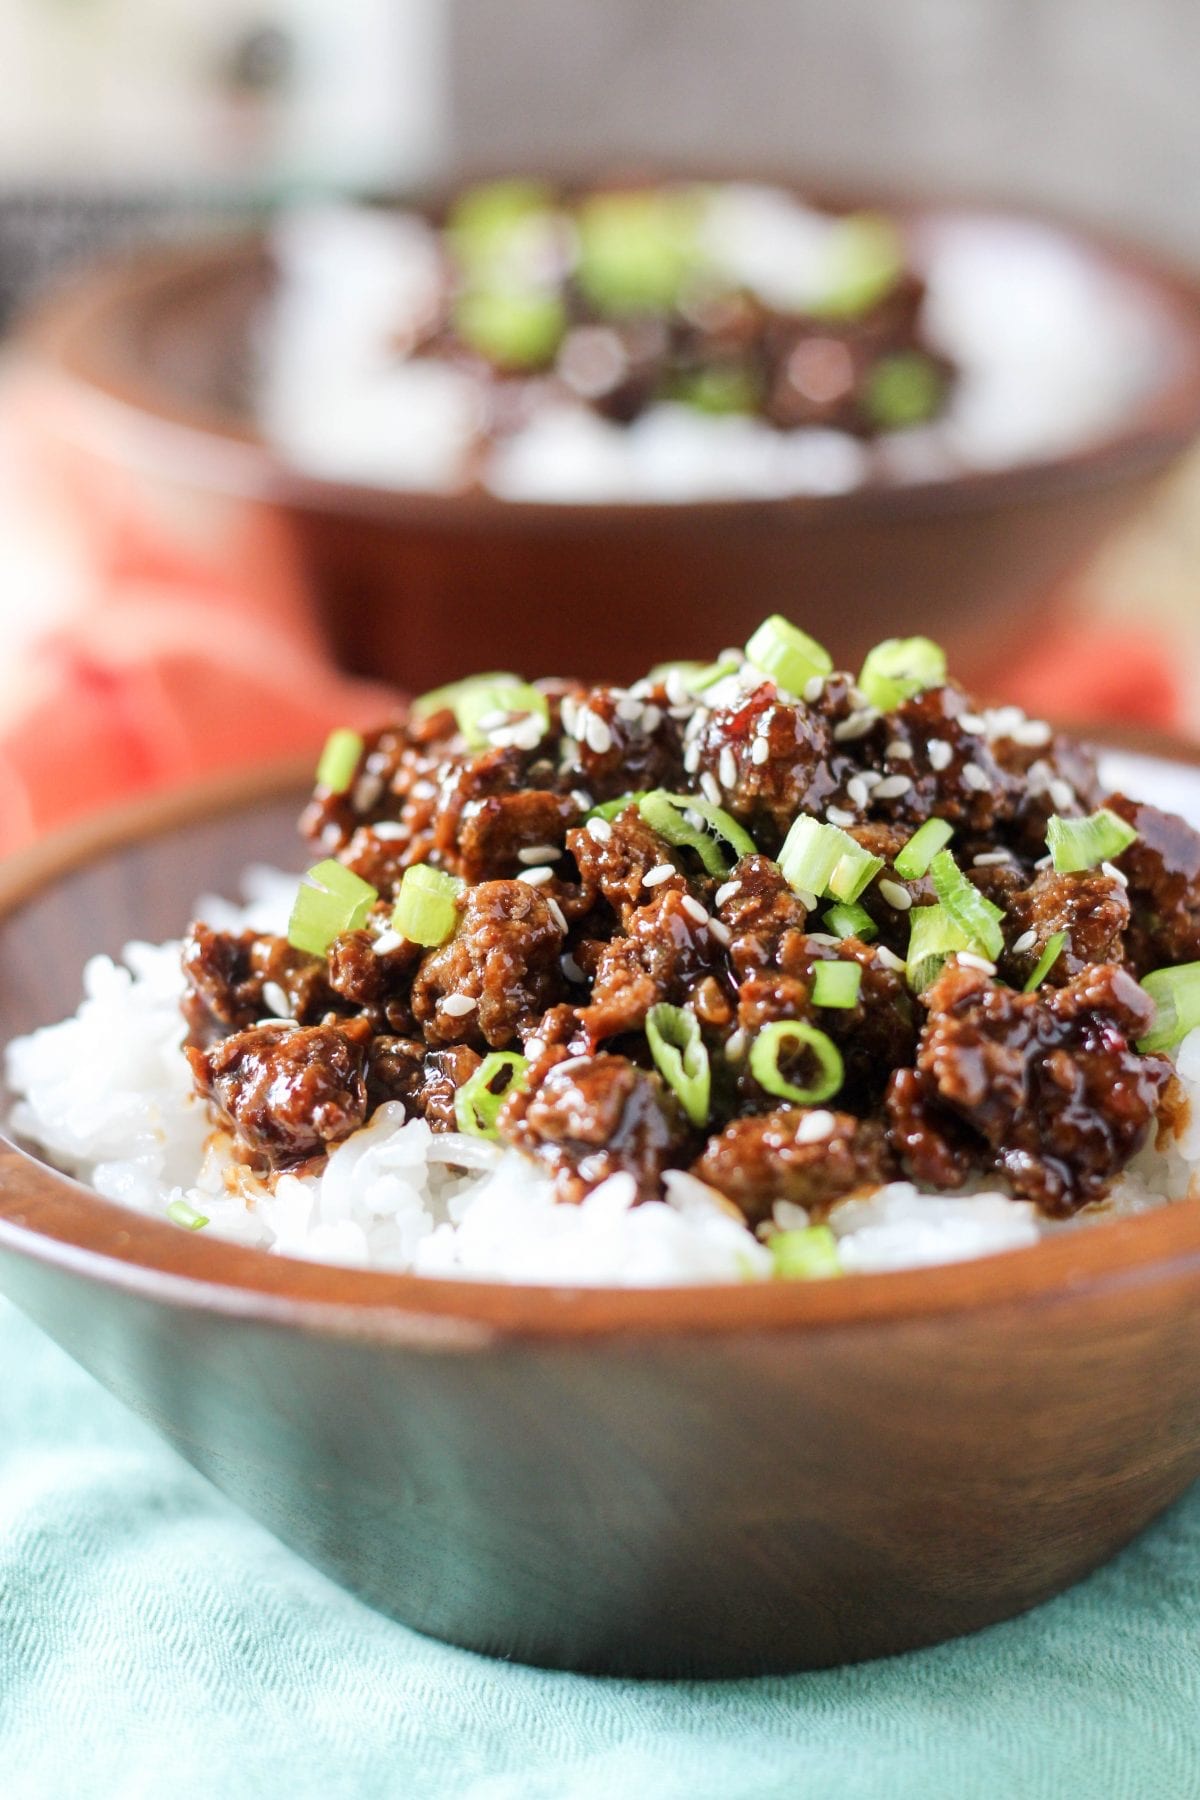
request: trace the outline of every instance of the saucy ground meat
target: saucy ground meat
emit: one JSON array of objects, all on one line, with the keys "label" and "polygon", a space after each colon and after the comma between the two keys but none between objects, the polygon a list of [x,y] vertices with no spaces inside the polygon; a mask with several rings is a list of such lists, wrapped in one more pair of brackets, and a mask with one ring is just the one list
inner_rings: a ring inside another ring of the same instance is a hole
[{"label": "saucy ground meat", "polygon": [[[991,1182],[1059,1217],[1101,1198],[1154,1129],[1172,1123],[1169,1060],[1139,1049],[1157,1018],[1141,975],[1200,957],[1200,833],[1158,809],[1113,796],[1104,832],[1113,860],[1055,867],[1046,828],[1087,833],[1102,796],[1091,756],[1012,707],[981,710],[950,680],[892,690],[808,663],[803,640],[794,688],[737,652],[706,668],[667,668],[626,689],[495,675],[433,697],[351,745],[350,763],[318,787],[301,825],[311,844],[361,878],[344,913],[333,897],[323,952],[274,936],[193,927],[184,944],[185,1013],[195,1084],[240,1155],[260,1169],[290,1168],[322,1155],[391,1101],[441,1133],[476,1127],[550,1175],[558,1199],[575,1203],[615,1176],[642,1202],[662,1197],[664,1173],[691,1174],[767,1232],[781,1200],[820,1220],[846,1197],[902,1177],[938,1192]],[[406,871],[418,868],[431,911],[411,911]],[[489,1100],[482,1114],[460,1098],[466,1085]],[[916,858],[927,825],[938,844]]]}]

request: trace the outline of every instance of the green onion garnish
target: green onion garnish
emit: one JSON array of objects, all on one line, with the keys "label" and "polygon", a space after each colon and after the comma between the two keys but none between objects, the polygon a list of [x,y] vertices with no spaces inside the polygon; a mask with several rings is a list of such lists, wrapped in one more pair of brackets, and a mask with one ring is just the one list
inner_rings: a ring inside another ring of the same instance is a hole
[{"label": "green onion garnish", "polygon": [[797,697],[802,696],[807,683],[815,676],[825,677],[832,672],[832,660],[825,648],[777,613],[769,617],[756,629],[745,647],[745,657],[753,666],[775,682],[777,687]]},{"label": "green onion garnish", "polygon": [[773,1259],[775,1277],[804,1280],[837,1276],[843,1273],[835,1236],[828,1226],[817,1225],[774,1232],[768,1241],[767,1247]]},{"label": "green onion garnish", "polygon": [[862,980],[862,968],[856,961],[821,961],[813,967],[811,999],[813,1005],[841,1009],[852,1008],[857,1002]]},{"label": "green onion garnish", "polygon": [[1150,1031],[1137,1042],[1137,1049],[1144,1053],[1159,1052],[1171,1049],[1200,1024],[1200,961],[1152,971],[1142,979],[1141,985],[1155,1003],[1156,1015]]},{"label": "green onion garnish", "polygon": [[884,639],[868,653],[856,683],[870,705],[882,712],[892,711],[910,697],[931,688],[944,685],[946,678],[946,657],[941,647],[927,637]]},{"label": "green onion garnish", "polygon": [[1026,994],[1033,993],[1039,987],[1058,959],[1066,943],[1067,934],[1061,931],[1052,935],[1046,944],[1023,990]]},{"label": "green onion garnish", "polygon": [[302,879],[292,910],[287,933],[288,941],[293,947],[312,955],[323,956],[336,938],[347,932],[359,929],[364,925],[378,897],[377,890],[335,859],[326,859],[309,870]]},{"label": "green onion garnish", "polygon": [[942,374],[931,358],[919,351],[902,351],[881,357],[868,372],[863,395],[865,409],[873,424],[882,429],[902,429],[925,421],[936,413],[943,397],[945,384]]},{"label": "green onion garnish", "polygon": [[202,1229],[210,1223],[209,1217],[201,1213],[185,1200],[181,1198],[170,1202],[166,1208],[166,1216],[179,1226],[194,1231]]},{"label": "green onion garnish", "polygon": [[854,318],[868,311],[889,293],[903,273],[904,249],[899,231],[891,220],[877,213],[856,213],[837,220],[832,228],[824,295],[808,309],[819,318]]},{"label": "green onion garnish", "polygon": [[819,896],[826,893],[846,903],[857,901],[874,876],[884,867],[884,858],[870,854],[842,829],[802,814],[793,822],[779,854],[778,863],[785,878],[794,890]]},{"label": "green onion garnish", "polygon": [[592,807],[585,815],[585,822],[596,817],[610,822],[632,805],[639,805],[646,796],[647,790],[628,792],[608,801]]},{"label": "green onion garnish", "polygon": [[567,313],[559,294],[537,288],[487,287],[464,293],[454,305],[453,321],[461,339],[494,364],[505,369],[525,369],[545,366],[551,362],[567,329]]},{"label": "green onion garnish", "polygon": [[893,860],[895,871],[903,879],[910,880],[922,878],[927,872],[935,854],[944,848],[953,835],[953,827],[944,819],[932,818],[921,825]]},{"label": "green onion garnish", "polygon": [[943,905],[939,904],[914,907],[910,913],[910,932],[906,966],[908,983],[913,992],[920,993],[936,978],[949,955],[970,948],[970,940]]},{"label": "green onion garnish", "polygon": [[344,794],[351,785],[364,749],[363,740],[359,733],[347,728],[339,728],[332,731],[327,739],[317,767],[316,782],[334,794]]},{"label": "green onion garnish", "polygon": [[716,415],[743,414],[755,411],[761,398],[761,385],[749,368],[733,364],[703,368],[679,380],[672,390],[672,397],[700,411]]},{"label": "green onion garnish", "polygon": [[[839,1050],[826,1033],[802,1021],[777,1021],[763,1026],[751,1044],[749,1063],[752,1076],[766,1092],[804,1106],[821,1104],[837,1093],[844,1080],[844,1064]],[[801,1087],[788,1081],[779,1069],[779,1061],[789,1045],[802,1047],[810,1051],[818,1066],[818,1076],[810,1087]]]},{"label": "green onion garnish", "polygon": [[871,942],[878,936],[878,929],[874,921],[861,905],[854,903],[839,903],[828,908],[823,917],[823,924],[830,933],[840,939],[855,937],[864,942]]},{"label": "green onion garnish", "polygon": [[477,273],[491,272],[508,258],[522,228],[539,215],[549,216],[553,200],[552,192],[545,184],[522,178],[509,178],[479,184],[466,190],[457,198],[446,219],[446,234],[460,263]]},{"label": "green onion garnish", "polygon": [[452,935],[458,920],[457,898],[465,884],[459,879],[423,863],[413,865],[405,870],[392,914],[392,928],[410,941],[429,947],[439,946]]},{"label": "green onion garnish", "polygon": [[[524,1089],[527,1084],[527,1058],[515,1052],[492,1052],[486,1056],[474,1072],[455,1093],[455,1118],[459,1131],[469,1135],[493,1139],[499,1137],[496,1122],[501,1107],[510,1093]],[[492,1086],[496,1078],[505,1068],[512,1071],[510,1079],[499,1092]]]},{"label": "green onion garnish", "polygon": [[661,1075],[679,1099],[691,1123],[698,1128],[708,1121],[711,1084],[710,1062],[697,1019],[688,1009],[661,1002],[650,1009],[645,1022],[645,1031],[654,1062]]},{"label": "green onion garnish", "polygon": [[638,799],[638,809],[648,826],[673,846],[695,849],[700,856],[706,872],[715,877],[729,873],[729,865],[722,856],[719,845],[708,831],[699,828],[683,815],[688,812],[700,818],[740,856],[756,854],[756,847],[749,835],[725,810],[699,796],[688,794],[671,794],[658,788]]},{"label": "green onion garnish", "polygon": [[1046,841],[1057,873],[1079,872],[1116,858],[1138,838],[1136,830],[1108,808],[1102,808],[1084,819],[1064,819],[1057,815],[1052,815],[1047,824]]},{"label": "green onion garnish", "polygon": [[949,851],[941,850],[933,857],[930,868],[939,901],[967,938],[969,947],[975,949],[993,962],[1004,950],[1004,939],[1000,924],[1004,916],[1003,911],[983,895],[959,869]]},{"label": "green onion garnish", "polygon": [[591,194],[579,207],[575,218],[579,236],[578,284],[588,299],[601,311],[618,314],[665,310],[675,305],[685,280],[697,264],[700,252],[695,195],[687,192],[647,188]]},{"label": "green onion garnish", "polygon": [[529,684],[513,677],[474,683],[460,695],[454,705],[456,719],[469,749],[485,748],[489,741],[488,732],[514,715],[535,718],[540,726],[539,739],[549,727],[549,705],[545,695]]},{"label": "green onion garnish", "polygon": [[444,710],[456,710],[461,699],[478,686],[494,687],[500,685],[521,685],[521,678],[511,672],[496,671],[460,679],[431,690],[414,699],[410,707],[411,716],[418,721],[422,721]]},{"label": "green onion garnish", "polygon": [[732,656],[718,659],[707,665],[691,679],[689,684],[693,692],[700,694],[726,677],[737,672],[742,666],[740,656]]}]

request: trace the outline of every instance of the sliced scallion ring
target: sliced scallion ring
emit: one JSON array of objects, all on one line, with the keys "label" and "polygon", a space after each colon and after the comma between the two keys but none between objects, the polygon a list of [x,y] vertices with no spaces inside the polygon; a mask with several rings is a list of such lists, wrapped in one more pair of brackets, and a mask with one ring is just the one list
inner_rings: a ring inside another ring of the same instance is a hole
[{"label": "sliced scallion ring", "polygon": [[926,874],[935,854],[944,848],[953,836],[953,828],[945,819],[931,818],[923,823],[894,858],[895,872],[904,880],[919,879]]},{"label": "sliced scallion ring", "polygon": [[968,937],[941,903],[914,907],[909,914],[910,932],[906,963],[907,977],[910,988],[919,995],[936,978],[950,953],[971,948]]},{"label": "sliced scallion ring", "polygon": [[1113,860],[1137,840],[1138,834],[1134,828],[1108,808],[1102,808],[1083,819],[1065,819],[1053,814],[1047,823],[1046,840],[1057,873],[1079,872]]},{"label": "sliced scallion ring", "polygon": [[698,1128],[708,1122],[711,1087],[710,1061],[696,1017],[690,1010],[661,1002],[650,1009],[645,1022],[645,1031],[654,1062],[661,1075],[680,1101],[691,1123]]},{"label": "sliced scallion ring", "polygon": [[377,890],[335,859],[326,859],[309,870],[302,879],[292,909],[287,933],[288,941],[294,948],[315,956],[324,956],[336,938],[364,925],[378,897]]},{"label": "sliced scallion ring", "polygon": [[841,828],[802,814],[793,822],[779,854],[778,863],[785,878],[794,890],[819,896],[826,893],[845,903],[855,903],[873,878],[884,866],[884,859],[867,852]]},{"label": "sliced scallion ring", "polygon": [[857,961],[820,961],[812,969],[811,1001],[813,1005],[848,1010],[856,1005],[861,987],[863,972]]},{"label": "sliced scallion ring", "polygon": [[[496,1122],[500,1109],[510,1093],[522,1090],[527,1084],[528,1063],[526,1057],[514,1052],[493,1052],[486,1056],[471,1076],[455,1093],[455,1119],[459,1130],[468,1135],[492,1139],[499,1137]],[[492,1084],[504,1069],[512,1070],[510,1079],[499,1092]]]},{"label": "sliced scallion ring", "polygon": [[427,719],[444,710],[455,711],[461,699],[477,687],[492,687],[506,685],[520,685],[522,678],[510,672],[496,671],[469,677],[435,688],[414,699],[411,705],[411,716],[419,722]]},{"label": "sliced scallion ring", "polygon": [[917,636],[903,639],[895,638],[883,640],[868,653],[858,678],[857,685],[869,703],[881,712],[892,711],[907,699],[930,688],[944,685],[946,678],[946,656],[940,646],[926,637]]},{"label": "sliced scallion ring", "polygon": [[878,936],[878,929],[872,918],[860,904],[838,902],[827,909],[823,916],[823,924],[830,933],[840,939],[856,937],[863,942],[871,942]]},{"label": "sliced scallion ring", "polygon": [[720,846],[710,832],[694,824],[685,815],[690,814],[701,820],[729,844],[738,856],[754,854],[757,847],[744,829],[723,809],[699,796],[688,794],[672,794],[658,788],[638,799],[638,808],[647,825],[673,846],[695,849],[700,856],[706,872],[715,877],[728,873],[729,865],[721,854]]},{"label": "sliced scallion ring", "polygon": [[457,896],[463,891],[464,882],[423,862],[412,865],[404,871],[392,916],[392,928],[409,941],[429,947],[439,946],[452,935],[458,920]]},{"label": "sliced scallion ring", "polygon": [[1142,979],[1141,985],[1155,1003],[1156,1015],[1150,1031],[1136,1043],[1141,1053],[1163,1052],[1171,1049],[1200,1024],[1200,961],[1152,971]]},{"label": "sliced scallion ring", "polygon": [[802,696],[805,686],[815,676],[825,677],[833,671],[832,659],[824,647],[777,613],[769,617],[758,627],[746,644],[745,657],[753,666],[775,682],[777,687],[796,697]]},{"label": "sliced scallion ring", "polygon": [[506,370],[534,369],[549,364],[558,349],[568,325],[566,308],[560,295],[542,288],[505,283],[474,288],[460,295],[453,306],[453,320],[460,338],[492,363]]},{"label": "sliced scallion ring", "polygon": [[774,1276],[785,1279],[809,1279],[826,1278],[843,1274],[836,1238],[828,1226],[815,1225],[773,1232],[766,1246],[774,1260]]},{"label": "sliced scallion ring", "polygon": [[585,822],[597,818],[610,822],[632,805],[639,805],[646,796],[647,790],[633,792],[628,792],[593,807],[585,814]]},{"label": "sliced scallion ring", "polygon": [[360,733],[347,728],[337,728],[329,734],[319,760],[316,773],[316,783],[326,788],[333,794],[344,794],[351,786],[365,746]]},{"label": "sliced scallion ring", "polygon": [[1057,961],[1066,943],[1067,934],[1061,931],[1052,935],[1047,942],[1023,990],[1027,995],[1036,991]]},{"label": "sliced scallion ring", "polygon": [[186,1200],[180,1198],[171,1202],[166,1209],[166,1216],[178,1225],[188,1230],[197,1231],[202,1229],[210,1223],[209,1217],[201,1213]]},{"label": "sliced scallion ring", "polygon": [[[776,1021],[763,1026],[754,1039],[750,1050],[749,1063],[752,1076],[766,1092],[802,1106],[818,1105],[834,1096],[841,1088],[844,1078],[844,1064],[840,1051],[826,1033],[803,1021]],[[780,1058],[795,1046],[809,1051],[818,1065],[818,1076],[810,1086],[802,1087],[787,1080],[779,1068]]]},{"label": "sliced scallion ring", "polygon": [[933,857],[930,869],[939,901],[957,924],[968,940],[967,947],[977,950],[993,962],[1004,950],[1004,939],[1000,924],[1004,916],[1002,910],[987,899],[961,871],[948,851],[942,850]]},{"label": "sliced scallion ring", "polygon": [[454,706],[457,722],[469,749],[484,748],[489,741],[489,731],[496,728],[491,721],[503,724],[510,715],[531,717],[537,721],[539,739],[549,727],[549,705],[545,695],[529,684],[515,679],[476,684],[459,697]]}]

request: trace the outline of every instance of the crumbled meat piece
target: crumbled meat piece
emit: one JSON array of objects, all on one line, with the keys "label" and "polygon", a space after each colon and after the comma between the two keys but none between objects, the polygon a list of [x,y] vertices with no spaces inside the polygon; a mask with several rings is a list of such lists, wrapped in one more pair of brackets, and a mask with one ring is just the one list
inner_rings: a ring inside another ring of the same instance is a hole
[{"label": "crumbled meat piece", "polygon": [[520,850],[563,845],[565,831],[574,825],[580,814],[579,804],[568,795],[536,790],[516,793],[489,795],[468,803],[463,810],[457,853],[457,872],[470,883],[516,874],[521,867]]},{"label": "crumbled meat piece", "polygon": [[700,904],[675,885],[665,885],[653,891],[647,904],[628,915],[628,935],[613,940],[598,954],[590,1003],[579,1012],[580,1047],[593,1048],[605,1039],[642,1026],[650,1007],[662,1001],[681,1005],[691,986],[707,978],[719,952],[705,924],[696,915]]},{"label": "crumbled meat piece", "polygon": [[1116,794],[1104,803],[1135,828],[1139,838],[1117,860],[1117,865],[1128,878],[1133,920],[1127,937],[1127,959],[1140,975],[1163,965],[1200,960],[1200,834],[1178,816]]},{"label": "crumbled meat piece", "polygon": [[[1091,963],[1118,963],[1124,960],[1123,936],[1130,922],[1130,904],[1122,881],[1096,870],[1059,874],[1051,868],[1039,871],[1030,886],[1006,897],[1004,930],[1008,948],[1000,962],[1000,973],[1018,987],[1025,984],[1050,939],[1061,931],[1067,936],[1061,953],[1044,978],[1050,986],[1064,985]],[[1033,933],[1032,942],[1019,952],[1013,947]]]},{"label": "crumbled meat piece", "polygon": [[363,1020],[348,1020],[342,1023],[303,1027],[268,1023],[234,1033],[207,1050],[192,1048],[188,1054],[199,1090],[214,1102],[219,1114],[256,1160],[278,1169],[299,1163],[319,1154],[357,1129],[367,1116],[367,1092],[364,1069],[371,1027]]},{"label": "crumbled meat piece", "polygon": [[560,1198],[575,1201],[610,1175],[625,1171],[633,1175],[641,1200],[658,1197],[662,1174],[688,1140],[687,1125],[674,1099],[657,1075],[644,1071],[624,1057],[606,1053],[593,1056],[575,1056],[540,1067],[528,1091],[513,1094],[499,1112],[501,1136],[545,1166],[554,1177]]},{"label": "crumbled meat piece", "polygon": [[1133,1045],[1153,1021],[1153,1003],[1127,971],[1117,966],[1094,965],[1066,986],[1023,996],[952,960],[923,998],[929,1011],[916,1062],[929,1101],[967,1126],[991,1151],[994,1164],[1018,1194],[1034,1200],[1049,1214],[1068,1214],[1099,1194],[1148,1137],[1172,1069],[1163,1057],[1138,1055]]},{"label": "crumbled meat piece", "polygon": [[950,1114],[937,1108],[930,1080],[915,1068],[905,1067],[894,1069],[884,1095],[888,1140],[903,1173],[913,1181],[939,1189],[953,1189],[962,1185],[972,1169],[972,1148],[965,1127]]},{"label": "crumbled meat piece", "polygon": [[389,1100],[401,1100],[411,1115],[424,1117],[435,1131],[456,1131],[455,1095],[481,1064],[479,1053],[462,1044],[429,1053],[419,1041],[397,1037],[376,1036],[371,1043],[367,1067],[368,1093],[374,1106]]},{"label": "crumbled meat piece", "polygon": [[735,868],[717,907],[717,918],[732,936],[728,949],[729,962],[738,980],[776,965],[780,943],[789,931],[803,931],[808,916],[804,906],[783,877],[777,864],[761,855],[744,857]]},{"label": "crumbled meat piece", "polygon": [[565,980],[559,962],[564,935],[548,903],[537,888],[516,880],[487,882],[467,890],[460,922],[452,939],[424,956],[412,988],[412,1011],[431,1047],[461,1042],[498,1049],[508,1047],[522,1032],[532,1029],[541,1013],[565,996]]},{"label": "crumbled meat piece", "polygon": [[[232,934],[195,923],[185,938],[182,955],[185,985],[182,1005],[190,1043],[202,1047],[233,1031],[242,1030],[261,1018],[280,1016],[281,997],[288,1016],[307,1023],[320,1018],[337,1003],[323,964],[292,948],[285,938],[247,933]],[[265,992],[272,983],[277,992]]]},{"label": "crumbled meat piece", "polygon": [[[586,826],[570,832],[566,841],[579,869],[581,890],[591,908],[599,896],[615,912],[622,929],[626,929],[630,915],[646,901],[651,890],[644,888],[645,876],[655,868],[674,865],[669,847],[647,826],[635,806],[629,806],[612,822],[603,822],[594,835]],[[680,890],[686,890],[686,880],[682,875],[668,879]]]},{"label": "crumbled meat piece", "polygon": [[774,1202],[784,1200],[803,1207],[820,1218],[837,1201],[858,1190],[886,1182],[894,1172],[882,1127],[876,1119],[861,1120],[845,1113],[784,1106],[767,1113],[736,1119],[710,1139],[702,1156],[692,1165],[692,1173],[733,1200],[753,1224],[770,1218]]},{"label": "crumbled meat piece", "polygon": [[829,720],[820,708],[781,701],[772,682],[766,682],[732,704],[713,711],[693,741],[699,777],[714,779],[722,791],[722,805],[745,826],[761,851],[775,856],[798,812],[822,813],[840,785],[839,767],[848,759],[838,755]]}]

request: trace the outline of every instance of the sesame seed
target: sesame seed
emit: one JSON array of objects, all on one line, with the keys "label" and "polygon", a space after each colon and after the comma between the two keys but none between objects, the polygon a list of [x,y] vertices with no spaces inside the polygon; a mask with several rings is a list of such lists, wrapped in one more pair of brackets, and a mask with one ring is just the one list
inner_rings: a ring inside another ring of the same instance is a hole
[{"label": "sesame seed", "polygon": [[560,959],[560,967],[569,980],[579,983],[584,983],[586,978],[573,956],[569,953],[564,953]]},{"label": "sesame seed", "polygon": [[807,913],[814,911],[817,905],[817,896],[808,890],[801,888],[793,888],[793,893]]},{"label": "sesame seed", "polygon": [[695,922],[707,924],[710,922],[710,916],[704,906],[691,895],[684,895],[681,900],[681,907]]},{"label": "sesame seed", "polygon": [[435,783],[426,779],[420,779],[413,782],[410,792],[414,798],[423,799],[430,799],[435,798],[438,790]]},{"label": "sesame seed", "polygon": [[847,782],[847,796],[858,810],[865,809],[869,802],[869,790],[861,775],[856,775]]},{"label": "sesame seed", "polygon": [[727,1061],[734,1062],[740,1061],[745,1052],[745,1032],[739,1029],[731,1034],[725,1045],[725,1056]]},{"label": "sesame seed", "polygon": [[1021,724],[1013,727],[1011,734],[1013,741],[1024,747],[1042,747],[1050,741],[1052,734],[1050,725],[1046,721],[1028,720]]},{"label": "sesame seed", "polygon": [[1033,867],[1038,870],[1047,869],[1051,867],[1053,863],[1053,856],[1048,853],[1035,861]]},{"label": "sesame seed", "polygon": [[543,865],[525,870],[519,872],[516,879],[521,882],[531,886],[540,886],[554,879],[554,870],[548,866]]},{"label": "sesame seed", "polygon": [[711,937],[721,945],[727,947],[731,940],[732,935],[728,927],[718,920],[710,917],[708,921],[708,930]]},{"label": "sesame seed", "polygon": [[877,786],[883,782],[885,778],[881,771],[866,769],[859,771],[860,778],[870,791]]},{"label": "sesame seed", "polygon": [[571,797],[579,808],[585,811],[590,809],[593,803],[592,796],[586,790],[578,789],[571,790]]},{"label": "sesame seed", "polygon": [[722,748],[719,760],[719,778],[722,785],[726,790],[731,790],[736,786],[738,778],[737,760],[731,747],[727,745]]},{"label": "sesame seed", "polygon": [[628,695],[624,695],[615,701],[615,710],[618,718],[627,723],[640,719],[643,712],[643,702],[638,698]]},{"label": "sesame seed", "polygon": [[1063,812],[1074,805],[1076,796],[1073,788],[1070,783],[1060,778],[1050,780],[1048,791],[1051,801],[1059,812]]},{"label": "sesame seed", "polygon": [[565,937],[568,931],[568,924],[560,906],[553,896],[545,896],[546,904],[556,924]]},{"label": "sesame seed", "polygon": [[909,791],[913,785],[911,779],[908,775],[899,774],[885,778],[875,785],[873,798],[878,799],[898,798]]},{"label": "sesame seed", "polygon": [[650,888],[655,887],[675,876],[677,872],[674,865],[670,863],[661,863],[651,868],[643,878],[643,886]]},{"label": "sesame seed", "polygon": [[641,729],[648,736],[657,730],[662,720],[662,711],[657,705],[649,704],[643,708],[641,716]]},{"label": "sesame seed", "polygon": [[679,670],[671,669],[667,675],[665,683],[665,690],[668,701],[672,706],[684,706],[688,704],[690,699],[690,694]]},{"label": "sesame seed", "polygon": [[377,956],[383,956],[401,947],[405,941],[402,935],[394,929],[388,928],[379,933],[374,940],[372,948]]},{"label": "sesame seed", "polygon": [[875,951],[875,959],[885,967],[897,973],[903,973],[906,968],[906,962],[886,946],[879,946]]},{"label": "sesame seed", "polygon": [[269,1006],[273,1015],[281,1020],[293,1017],[293,1010],[285,992],[279,984],[273,981],[268,981],[263,985],[262,995],[264,1003]]},{"label": "sesame seed", "polygon": [[831,805],[826,810],[826,821],[841,828],[845,828],[852,825],[856,822],[856,816],[853,812]]},{"label": "sesame seed", "polygon": [[720,805],[723,797],[720,787],[711,772],[706,770],[700,775],[699,785],[705,797],[715,805]]},{"label": "sesame seed", "polygon": [[846,718],[838,723],[833,729],[832,735],[835,740],[841,742],[855,740],[865,735],[872,727],[879,714],[871,707],[849,713]]},{"label": "sesame seed", "polygon": [[795,1143],[806,1144],[824,1141],[834,1133],[836,1124],[833,1114],[826,1110],[815,1110],[804,1114],[795,1131]]},{"label": "sesame seed", "polygon": [[843,940],[833,934],[820,931],[814,931],[805,933],[808,943],[822,944],[834,947],[838,946]]},{"label": "sesame seed", "polygon": [[1102,873],[1115,880],[1123,887],[1128,887],[1129,883],[1127,875],[1111,862],[1107,861],[1101,863]]},{"label": "sesame seed", "polygon": [[742,885],[741,881],[735,879],[725,883],[715,892],[715,903],[719,908],[740,891]]},{"label": "sesame seed", "polygon": [[612,826],[604,819],[598,817],[588,821],[586,828],[588,835],[596,842],[600,844],[607,843],[613,835]]},{"label": "sesame seed", "polygon": [[990,788],[991,782],[985,771],[976,763],[968,760],[964,765],[962,771],[962,780],[967,787],[978,792],[985,792]]},{"label": "sesame seed", "polygon": [[1037,934],[1035,929],[1031,928],[1021,934],[1013,943],[1011,947],[1012,954],[1023,955],[1034,947],[1037,941]]},{"label": "sesame seed", "polygon": [[893,740],[886,746],[885,757],[889,760],[910,760],[913,753],[911,745],[901,740]]},{"label": "sesame seed", "polygon": [[589,712],[584,736],[587,747],[597,755],[603,755],[612,748],[613,740],[611,729],[606,722],[595,713]]},{"label": "sesame seed", "polygon": [[477,1008],[477,1000],[469,995],[461,994],[453,994],[443,999],[441,1003],[441,1010],[449,1016],[457,1018],[466,1016]]},{"label": "sesame seed", "polygon": [[570,696],[566,696],[562,700],[560,708],[560,718],[563,734],[577,739],[580,735],[581,709],[578,702]]},{"label": "sesame seed", "polygon": [[959,716],[958,722],[962,729],[974,734],[985,734],[987,729],[987,721],[982,717],[973,713],[964,713]]},{"label": "sesame seed", "polygon": [[531,866],[556,860],[561,854],[557,846],[544,844],[522,848],[518,852],[518,861],[524,865]]},{"label": "sesame seed", "polygon": [[411,835],[408,827],[400,822],[392,821],[384,821],[373,824],[370,828],[371,834],[381,842],[387,842],[407,839]]},{"label": "sesame seed", "polygon": [[1012,854],[1007,850],[1001,849],[975,855],[972,860],[972,866],[979,867],[997,866],[1009,862]]},{"label": "sesame seed", "polygon": [[528,1062],[536,1062],[544,1052],[545,1046],[543,1040],[536,1036],[532,1036],[524,1041],[523,1052]]},{"label": "sesame seed", "polygon": [[683,759],[685,771],[690,774],[694,774],[698,768],[701,754],[701,747],[698,741],[690,744],[686,751]]},{"label": "sesame seed", "polygon": [[755,738],[751,750],[751,760],[753,764],[760,766],[766,763],[770,756],[770,747],[767,739],[760,736]]},{"label": "sesame seed", "polygon": [[994,975],[996,971],[996,965],[989,960],[968,951],[960,951],[956,953],[958,962],[963,965],[988,975]]},{"label": "sesame seed", "polygon": [[477,721],[478,729],[485,733],[489,733],[502,727],[506,722],[508,715],[505,709],[495,709],[484,715]]},{"label": "sesame seed", "polygon": [[807,704],[811,705],[816,703],[820,698],[823,692],[825,683],[823,676],[813,675],[806,683],[802,691],[802,697]]},{"label": "sesame seed", "polygon": [[947,768],[953,757],[952,747],[947,741],[936,738],[930,738],[926,747],[928,760],[932,768],[936,771],[942,771]]},{"label": "sesame seed", "polygon": [[384,790],[384,782],[380,775],[372,773],[364,773],[355,783],[352,797],[354,809],[359,812],[369,811],[379,800]]},{"label": "sesame seed", "polygon": [[882,898],[897,911],[908,911],[912,905],[912,896],[905,887],[887,878],[878,882],[878,891]]}]

